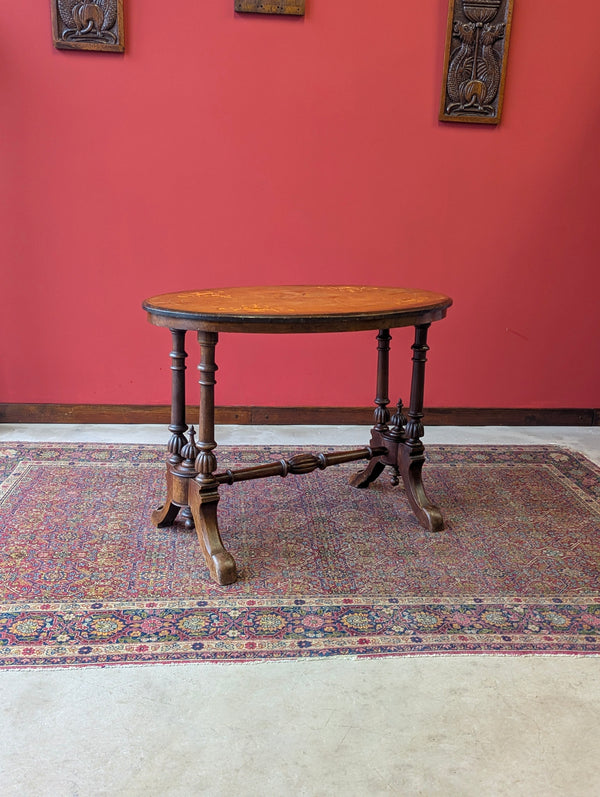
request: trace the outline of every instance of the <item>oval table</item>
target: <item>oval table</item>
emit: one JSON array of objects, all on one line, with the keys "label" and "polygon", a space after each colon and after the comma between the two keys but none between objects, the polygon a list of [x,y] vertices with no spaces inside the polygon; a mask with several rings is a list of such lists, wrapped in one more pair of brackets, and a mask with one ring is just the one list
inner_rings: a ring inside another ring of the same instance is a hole
[{"label": "oval table", "polygon": [[[152,514],[153,523],[159,527],[172,525],[180,511],[188,528],[195,528],[212,578],[221,585],[232,584],[237,578],[236,562],[224,546],[218,529],[217,510],[220,485],[243,480],[307,473],[345,462],[367,460],[367,466],[350,480],[353,487],[366,488],[388,465],[393,471],[393,484],[403,480],[407,498],[420,524],[430,531],[443,530],[441,511],[428,499],[421,479],[424,456],[423,401],[428,329],[432,322],[443,319],[453,300],[442,294],[396,287],[346,286],[269,286],[195,290],[164,294],[143,301],[150,323],[170,329],[172,338],[171,365],[171,420],[169,432],[165,503]],[[235,470],[217,471],[214,423],[215,350],[219,332],[280,334],[341,332],[378,329],[377,387],[373,427],[368,447],[322,454],[301,453],[286,460]],[[392,416],[388,409],[390,328],[414,326],[410,401],[406,413],[400,400]],[[196,330],[200,349],[200,395],[198,439],[185,417],[185,331]]]}]

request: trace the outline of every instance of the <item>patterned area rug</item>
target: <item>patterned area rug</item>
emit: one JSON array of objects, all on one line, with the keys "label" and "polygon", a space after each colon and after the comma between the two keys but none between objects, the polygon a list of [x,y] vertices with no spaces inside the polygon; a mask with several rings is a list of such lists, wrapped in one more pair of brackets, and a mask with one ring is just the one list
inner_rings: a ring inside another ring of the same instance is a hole
[{"label": "patterned area rug", "polygon": [[[164,449],[153,446],[12,443],[0,447],[0,667],[73,666],[165,662],[240,661],[348,654],[363,656],[441,653],[600,653],[600,469],[580,455],[554,447],[430,447],[424,476],[430,497],[443,508],[448,528],[438,535],[422,531],[410,511],[401,488],[392,486],[386,473],[366,491],[350,488],[348,479],[362,464],[351,463],[308,475],[244,482],[221,488],[220,527],[225,543],[237,561],[241,577],[235,585],[221,588],[208,579],[195,534],[180,526],[156,530],[149,521],[151,510],[163,501]],[[218,448],[219,468],[267,462],[298,451],[271,448]]]}]

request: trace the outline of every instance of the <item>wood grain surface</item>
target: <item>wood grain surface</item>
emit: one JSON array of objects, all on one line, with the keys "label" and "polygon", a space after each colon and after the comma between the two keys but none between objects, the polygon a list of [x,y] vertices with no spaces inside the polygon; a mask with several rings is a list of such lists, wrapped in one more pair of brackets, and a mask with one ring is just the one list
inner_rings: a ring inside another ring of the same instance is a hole
[{"label": "wood grain surface", "polygon": [[146,300],[143,304],[151,322],[160,326],[174,326],[178,328],[239,331],[283,332],[340,331],[411,325],[415,323],[427,323],[443,318],[453,300],[442,294],[429,291],[394,287],[354,286],[276,286],[242,287],[184,291],[159,295]]}]

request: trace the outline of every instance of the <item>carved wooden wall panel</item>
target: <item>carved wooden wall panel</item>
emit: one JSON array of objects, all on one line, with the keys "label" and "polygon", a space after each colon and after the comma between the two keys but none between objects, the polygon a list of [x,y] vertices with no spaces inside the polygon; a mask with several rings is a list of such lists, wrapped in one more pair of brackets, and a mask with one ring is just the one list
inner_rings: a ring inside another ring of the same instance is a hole
[{"label": "carved wooden wall panel", "polygon": [[239,12],[294,15],[304,15],[305,11],[305,0],[278,0],[275,2],[269,2],[266,0],[235,0],[235,11]]},{"label": "carved wooden wall panel", "polygon": [[54,44],[56,48],[124,52],[123,0],[51,0],[51,6]]},{"label": "carved wooden wall panel", "polygon": [[439,120],[448,121],[498,124],[501,118],[510,30],[512,18],[513,0],[450,0],[449,8],[443,85]]}]

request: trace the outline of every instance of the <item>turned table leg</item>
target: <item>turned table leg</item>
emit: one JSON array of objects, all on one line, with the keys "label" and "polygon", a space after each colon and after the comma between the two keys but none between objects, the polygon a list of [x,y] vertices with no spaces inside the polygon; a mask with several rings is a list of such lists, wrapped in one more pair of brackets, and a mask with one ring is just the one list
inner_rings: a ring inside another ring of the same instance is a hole
[{"label": "turned table leg", "polygon": [[214,393],[216,365],[215,360],[215,349],[218,338],[217,333],[199,331],[198,338],[201,350],[201,360],[199,365],[200,403],[197,454],[195,462],[196,477],[188,482],[188,501],[195,525],[199,541],[212,578],[221,585],[231,584],[237,579],[236,564],[230,553],[226,551],[219,532],[217,516],[217,507],[219,499],[218,484],[214,476],[218,464],[214,452],[217,444],[214,438]]},{"label": "turned table leg", "polygon": [[[375,424],[372,430],[372,435],[370,445],[374,448],[383,444],[383,434],[389,431],[388,426],[390,415],[387,407],[389,403],[389,356],[391,336],[388,329],[381,329],[377,337],[378,345],[376,402],[377,407],[374,413]],[[387,465],[385,457],[379,457],[371,460],[365,469],[351,477],[350,484],[357,488],[365,488],[379,477]]]},{"label": "turned table leg", "polygon": [[427,335],[430,324],[415,326],[415,341],[412,347],[413,353],[413,365],[410,404],[404,437],[398,448],[398,465],[409,501],[416,516],[422,526],[432,532],[441,531],[444,526],[442,515],[438,507],[429,500],[422,481],[422,469],[425,461],[424,446],[421,439],[424,434],[423,417],[424,388],[426,356],[428,350]]},{"label": "turned table leg", "polygon": [[185,330],[171,329],[172,338],[171,365],[171,422],[168,428],[171,433],[167,448],[168,454],[166,479],[167,493],[165,503],[152,513],[152,522],[159,527],[172,526],[181,508],[188,527],[192,524],[191,515],[187,506],[187,478],[177,473],[184,460],[183,450],[187,443],[185,433],[188,428],[185,419],[185,360],[187,356],[185,349]]}]

